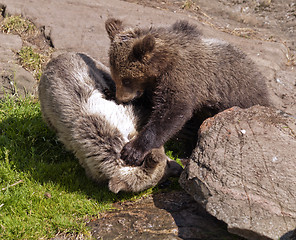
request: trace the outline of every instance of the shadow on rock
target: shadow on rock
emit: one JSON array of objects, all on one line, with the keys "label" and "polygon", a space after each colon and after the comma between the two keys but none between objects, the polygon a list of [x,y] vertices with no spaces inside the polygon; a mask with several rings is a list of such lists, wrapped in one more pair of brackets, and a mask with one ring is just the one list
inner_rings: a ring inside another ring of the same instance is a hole
[{"label": "shadow on rock", "polygon": [[91,227],[92,236],[98,239],[161,239],[165,240],[172,239],[227,239],[242,239],[227,232],[226,225],[207,214],[196,202],[192,197],[183,191],[174,191],[176,192],[158,193],[135,202],[131,202],[119,203],[115,205],[116,210],[109,212],[103,213],[98,220],[89,223],[88,226]]},{"label": "shadow on rock", "polygon": [[295,174],[296,124],[295,117],[273,108],[254,106],[248,109],[243,109],[236,107],[226,110],[208,119],[201,125],[198,144],[192,155],[181,176],[179,182],[184,189],[212,215],[227,223],[228,231],[251,240],[256,239],[287,239],[291,231],[295,231],[296,210],[295,191],[296,187]]},{"label": "shadow on rock", "polygon": [[176,225],[178,233],[178,237],[182,239],[244,239],[228,233],[226,224],[218,220],[210,215],[189,195],[183,191],[176,192],[159,194],[153,195],[153,200],[156,208],[167,210],[166,211],[170,214],[174,221]]}]

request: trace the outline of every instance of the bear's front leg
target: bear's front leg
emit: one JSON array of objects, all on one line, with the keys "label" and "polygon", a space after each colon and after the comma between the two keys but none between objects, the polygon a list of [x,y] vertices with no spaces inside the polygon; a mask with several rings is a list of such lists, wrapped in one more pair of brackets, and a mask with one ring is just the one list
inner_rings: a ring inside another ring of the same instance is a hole
[{"label": "bear's front leg", "polygon": [[146,155],[156,146],[151,143],[155,143],[155,136],[154,131],[151,131],[151,127],[150,129],[142,131],[139,135],[129,142],[124,146],[121,152],[121,158],[129,165],[140,166],[143,162]]},{"label": "bear's front leg", "polygon": [[121,157],[128,165],[139,166],[143,163],[144,158],[147,154],[148,152],[145,151],[145,150],[138,146],[137,145],[135,141],[130,141],[132,142],[128,142],[123,148],[121,152]]},{"label": "bear's front leg", "polygon": [[154,110],[148,122],[140,133],[131,141],[126,144],[123,148],[121,152],[121,157],[127,164],[132,165],[136,165],[138,166],[142,164],[145,156],[154,148],[159,148],[181,129],[187,121],[191,118],[192,114],[192,109],[186,104],[188,103],[178,102],[171,108],[164,106],[162,108]]}]

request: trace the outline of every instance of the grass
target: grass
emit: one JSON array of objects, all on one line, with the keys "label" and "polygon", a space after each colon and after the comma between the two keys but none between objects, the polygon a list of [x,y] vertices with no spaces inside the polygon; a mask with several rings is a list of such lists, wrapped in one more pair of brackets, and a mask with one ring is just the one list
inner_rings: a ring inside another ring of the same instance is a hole
[{"label": "grass", "polygon": [[37,52],[30,46],[24,46],[18,53],[18,57],[23,68],[24,68],[32,73],[37,80],[40,80],[40,78],[42,74],[42,69],[45,64],[48,60],[47,57]]},{"label": "grass", "polygon": [[1,26],[2,32],[7,33],[17,34],[21,36],[21,35],[26,34],[30,35],[35,34],[37,33],[37,29],[33,23],[31,21],[24,19],[19,15],[15,16],[11,16],[4,18],[4,19]]},{"label": "grass", "polygon": [[196,5],[196,1],[189,0],[185,0],[182,5],[181,8],[181,9],[190,10],[194,10],[198,11],[200,8],[200,7]]},{"label": "grass", "polygon": [[[289,49],[289,47],[285,44],[287,43],[283,42],[282,43],[285,47],[286,49],[286,51],[285,55],[287,60],[286,65],[289,66],[296,66],[296,56],[293,52],[293,51]],[[294,49],[295,51],[296,49],[296,48]]]},{"label": "grass", "polygon": [[[70,236],[71,238],[90,239],[90,232],[85,223],[98,218],[101,212],[111,209],[114,202],[138,199],[146,195],[159,191],[158,187],[149,189],[138,194],[126,193],[115,194],[109,191],[106,185],[97,185],[86,178],[84,170],[72,154],[66,151],[61,143],[57,141],[55,134],[49,130],[43,121],[41,115],[39,102],[32,98],[17,98],[15,93],[15,97],[6,96],[4,99],[0,99],[0,239],[49,239],[57,236]],[[44,66],[49,59],[52,52],[51,48],[43,49],[39,46],[40,32],[30,21],[24,19],[20,16],[13,16],[2,19],[1,30],[5,33],[17,34],[22,38],[24,45],[22,49],[16,53],[21,65],[33,74],[35,78],[39,81]],[[175,178],[168,190],[179,188],[178,182]],[[167,154],[172,158],[177,157],[169,150]]]},{"label": "grass", "polygon": [[0,28],[3,33],[19,35],[23,42],[23,46],[21,50],[15,53],[19,61],[20,65],[28,71],[31,72],[37,81],[40,80],[42,73],[42,69],[47,63],[50,59],[53,50],[49,45],[44,44],[45,40],[43,35],[40,30],[33,23],[27,19],[22,18],[22,16],[19,15],[15,16],[8,16],[4,18],[1,22]]},{"label": "grass", "polygon": [[[86,222],[97,218],[100,212],[110,209],[115,201],[133,200],[159,190],[158,188],[150,189],[139,194],[121,193],[116,195],[109,191],[106,185],[98,186],[86,178],[84,171],[72,154],[66,151],[56,138],[55,134],[47,128],[41,117],[39,102],[31,98],[22,99],[9,97],[0,100],[0,239],[46,239],[54,237],[58,233],[82,235],[85,240],[90,237]],[[172,187],[177,187],[177,181]]]}]

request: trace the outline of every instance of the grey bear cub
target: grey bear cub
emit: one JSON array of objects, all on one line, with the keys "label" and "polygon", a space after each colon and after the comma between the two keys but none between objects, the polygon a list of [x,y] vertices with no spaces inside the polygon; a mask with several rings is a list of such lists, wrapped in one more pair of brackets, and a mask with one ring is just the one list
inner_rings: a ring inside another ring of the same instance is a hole
[{"label": "grey bear cub", "polygon": [[55,130],[60,141],[65,145],[67,149],[73,152],[85,170],[87,175],[96,182],[108,181],[109,188],[112,192],[127,191],[137,192],[153,186],[171,176],[178,176],[182,170],[181,166],[166,156],[162,147],[152,150],[145,159],[144,163],[140,166],[127,166],[124,161],[120,158],[120,152],[125,144],[133,137],[137,135],[137,129],[141,116],[133,104],[119,105],[112,100],[112,96],[115,95],[115,87],[110,75],[109,69],[99,62],[95,61],[86,55],[79,53],[67,53],[59,56],[49,62],[41,78],[39,86],[39,96],[43,118],[50,127]]}]

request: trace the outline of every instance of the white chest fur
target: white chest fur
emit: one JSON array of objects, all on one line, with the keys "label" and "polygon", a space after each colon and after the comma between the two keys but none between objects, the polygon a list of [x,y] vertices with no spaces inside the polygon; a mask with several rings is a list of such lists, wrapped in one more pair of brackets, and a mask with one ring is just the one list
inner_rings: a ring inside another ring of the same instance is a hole
[{"label": "white chest fur", "polygon": [[104,99],[102,94],[98,90],[93,91],[86,104],[85,109],[88,113],[103,116],[104,116],[107,122],[120,131],[127,143],[128,141],[128,135],[136,131],[135,128],[135,120],[131,110],[130,110],[128,106],[118,105],[115,102]]}]

